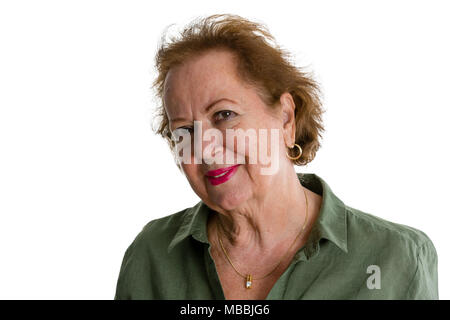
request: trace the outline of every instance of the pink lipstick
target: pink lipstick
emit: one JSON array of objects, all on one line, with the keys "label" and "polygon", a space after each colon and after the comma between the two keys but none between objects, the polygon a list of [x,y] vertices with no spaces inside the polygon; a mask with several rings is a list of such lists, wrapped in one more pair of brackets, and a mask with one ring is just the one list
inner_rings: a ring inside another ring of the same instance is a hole
[{"label": "pink lipstick", "polygon": [[205,174],[212,185],[218,185],[223,183],[229,180],[234,174],[237,170],[237,169],[240,164],[238,164],[233,166],[209,171]]}]

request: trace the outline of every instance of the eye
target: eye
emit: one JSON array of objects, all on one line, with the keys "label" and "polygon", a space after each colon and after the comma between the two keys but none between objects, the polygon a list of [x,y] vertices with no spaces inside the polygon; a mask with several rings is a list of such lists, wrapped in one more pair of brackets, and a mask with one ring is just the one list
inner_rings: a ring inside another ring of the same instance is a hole
[{"label": "eye", "polygon": [[176,129],[178,130],[182,131],[181,130],[185,131],[185,130],[189,132],[189,133],[193,133],[194,129],[193,127],[185,126],[184,127],[180,127]]},{"label": "eye", "polygon": [[185,136],[187,132],[190,136],[193,136],[194,129],[193,127],[185,126],[184,127],[180,127],[173,130],[172,134],[175,139],[179,139],[177,138],[179,137]]},{"label": "eye", "polygon": [[237,115],[236,114],[236,113],[230,110],[221,110],[223,111],[216,112],[214,115],[215,120],[218,121],[227,120],[232,118]]}]

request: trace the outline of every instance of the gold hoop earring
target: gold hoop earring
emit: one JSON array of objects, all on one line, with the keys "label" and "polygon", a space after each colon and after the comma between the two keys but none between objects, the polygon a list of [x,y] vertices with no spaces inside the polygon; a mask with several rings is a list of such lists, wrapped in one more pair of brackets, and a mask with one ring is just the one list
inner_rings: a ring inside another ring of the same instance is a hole
[{"label": "gold hoop earring", "polygon": [[293,157],[290,156],[287,150],[286,153],[286,154],[288,158],[292,160],[296,160],[300,158],[302,154],[302,149],[298,144],[294,144],[294,147],[288,149],[294,149],[292,148],[297,147],[299,150],[299,154],[297,156]]}]

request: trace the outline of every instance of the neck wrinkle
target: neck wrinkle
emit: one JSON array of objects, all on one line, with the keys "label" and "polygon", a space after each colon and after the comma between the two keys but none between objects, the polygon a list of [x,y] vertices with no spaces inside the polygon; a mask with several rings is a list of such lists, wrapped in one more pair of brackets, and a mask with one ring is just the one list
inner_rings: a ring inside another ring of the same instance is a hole
[{"label": "neck wrinkle", "polygon": [[[294,170],[295,180],[296,182],[288,184],[282,183],[289,192],[280,191],[271,193],[262,200],[256,200],[260,209],[256,212],[266,212],[258,215],[254,213],[246,214],[231,212],[227,215],[217,213],[214,222],[216,232],[220,232],[221,241],[226,242],[236,250],[259,250],[263,252],[269,252],[275,248],[282,247],[287,242],[291,243],[303,227],[305,220],[305,215],[306,203],[303,188]],[[308,220],[305,224],[309,225],[312,218],[312,199],[308,198]],[[308,225],[300,237],[301,240],[308,231]],[[279,194],[285,195],[281,200]],[[300,212],[294,209],[300,207]],[[284,214],[278,213],[284,209]],[[270,208],[270,210],[264,210],[264,208]]]}]

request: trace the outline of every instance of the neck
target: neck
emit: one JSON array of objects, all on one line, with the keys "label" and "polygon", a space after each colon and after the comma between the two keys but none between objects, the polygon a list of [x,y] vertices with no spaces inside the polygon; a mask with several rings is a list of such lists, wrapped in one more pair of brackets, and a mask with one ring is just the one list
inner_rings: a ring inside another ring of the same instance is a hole
[{"label": "neck", "polygon": [[[212,221],[223,242],[228,242],[234,249],[241,250],[251,250],[261,252],[267,252],[285,247],[287,242],[292,242],[295,237],[299,234],[305,223],[306,211],[306,203],[305,194],[308,197],[308,193],[305,188],[301,185],[293,168],[291,174],[278,176],[276,181],[270,183],[277,187],[273,190],[263,193],[263,198],[251,199],[237,209],[218,214],[213,217]],[[308,198],[308,205],[309,219],[311,220],[312,199]]]}]

